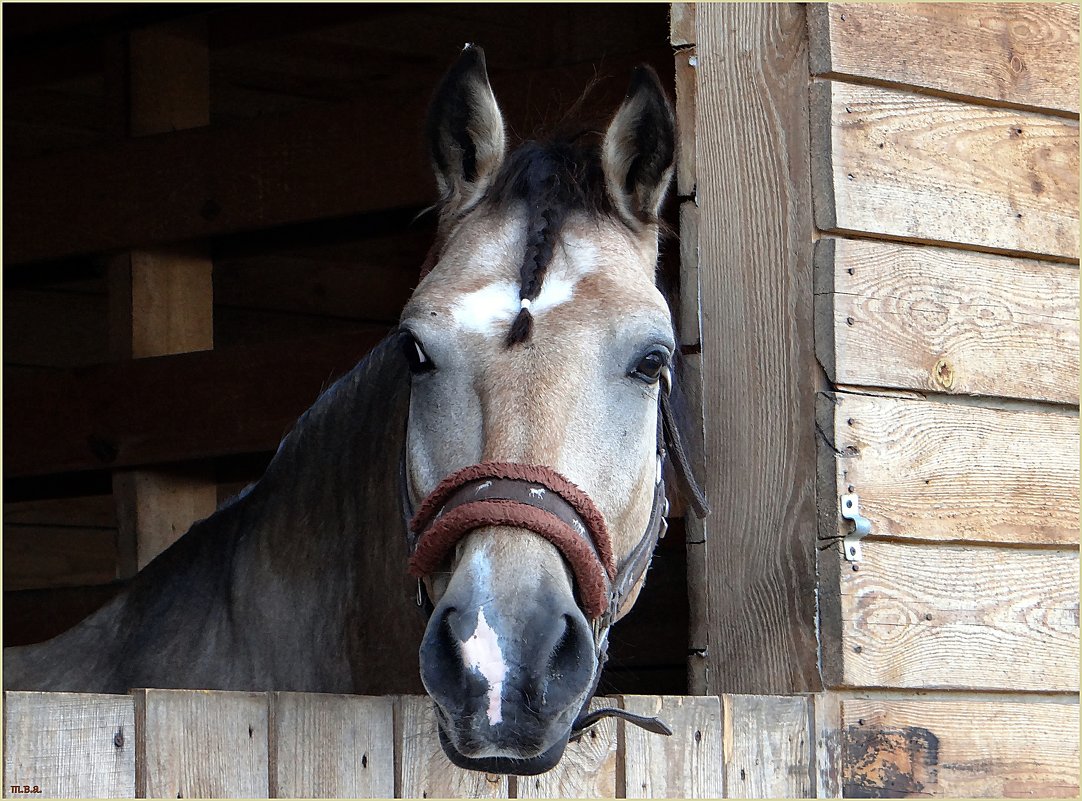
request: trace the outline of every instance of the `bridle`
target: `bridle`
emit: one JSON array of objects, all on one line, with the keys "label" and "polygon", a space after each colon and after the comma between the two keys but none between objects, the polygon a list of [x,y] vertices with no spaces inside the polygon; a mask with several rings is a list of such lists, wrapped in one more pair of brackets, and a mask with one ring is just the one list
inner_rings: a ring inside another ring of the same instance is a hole
[{"label": "bridle", "polygon": [[669,506],[663,471],[669,456],[679,491],[700,519],[710,511],[694,476],[671,409],[671,377],[667,367],[661,374],[657,439],[657,464],[651,513],[640,541],[619,566],[615,562],[611,538],[602,513],[585,492],[550,467],[501,462],[485,462],[468,466],[446,476],[413,512],[406,481],[405,454],[402,459],[401,496],[407,527],[410,574],[418,580],[418,604],[430,615],[433,607],[422,581],[436,571],[461,539],[482,526],[508,526],[530,530],[556,545],[570,566],[584,613],[591,624],[598,667],[584,705],[571,728],[571,740],[577,739],[604,717],[619,717],[660,735],[673,733],[661,719],[636,715],[614,707],[586,712],[606,661],[609,628],[626,612],[625,603],[645,574],[658,541],[666,535]]}]

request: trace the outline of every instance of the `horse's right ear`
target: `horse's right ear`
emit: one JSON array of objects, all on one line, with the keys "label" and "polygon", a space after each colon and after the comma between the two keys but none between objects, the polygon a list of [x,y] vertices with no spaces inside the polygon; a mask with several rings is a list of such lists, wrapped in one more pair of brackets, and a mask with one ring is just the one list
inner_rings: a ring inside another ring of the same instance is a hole
[{"label": "horse's right ear", "polygon": [[503,119],[488,79],[483,49],[468,44],[438,86],[429,108],[426,126],[428,146],[443,204],[444,214],[454,214],[467,209],[477,202],[497,172],[503,159],[506,145]]}]

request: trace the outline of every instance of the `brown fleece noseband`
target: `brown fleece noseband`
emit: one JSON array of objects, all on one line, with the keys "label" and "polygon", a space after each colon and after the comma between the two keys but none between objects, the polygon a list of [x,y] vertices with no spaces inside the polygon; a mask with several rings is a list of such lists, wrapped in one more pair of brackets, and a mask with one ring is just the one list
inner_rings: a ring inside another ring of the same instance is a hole
[{"label": "brown fleece noseband", "polygon": [[585,492],[554,470],[543,466],[496,462],[486,462],[466,467],[447,476],[424,501],[410,523],[411,532],[419,538],[409,563],[410,574],[420,579],[431,575],[460,540],[474,529],[493,526],[508,526],[531,531],[542,536],[558,548],[572,569],[585,613],[591,621],[601,616],[609,607],[609,591],[616,574],[611,538],[603,516]]}]

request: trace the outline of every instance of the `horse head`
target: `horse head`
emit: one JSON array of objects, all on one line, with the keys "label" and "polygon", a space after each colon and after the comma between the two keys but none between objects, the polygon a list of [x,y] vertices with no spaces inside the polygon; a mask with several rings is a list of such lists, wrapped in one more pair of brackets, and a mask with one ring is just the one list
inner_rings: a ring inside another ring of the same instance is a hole
[{"label": "horse head", "polygon": [[468,45],[436,91],[427,123],[428,146],[442,197],[437,241],[424,276],[401,317],[401,347],[412,374],[404,468],[405,501],[414,537],[411,566],[434,605],[420,650],[422,681],[436,704],[441,740],[449,757],[460,766],[506,773],[537,773],[555,765],[598,682],[610,625],[633,605],[667,508],[661,476],[663,449],[659,411],[676,345],[669,307],[655,283],[659,236],[658,212],[673,172],[674,114],[654,71],[644,67],[634,73],[627,95],[604,132],[507,147],[503,120],[487,76],[482,50]]}]

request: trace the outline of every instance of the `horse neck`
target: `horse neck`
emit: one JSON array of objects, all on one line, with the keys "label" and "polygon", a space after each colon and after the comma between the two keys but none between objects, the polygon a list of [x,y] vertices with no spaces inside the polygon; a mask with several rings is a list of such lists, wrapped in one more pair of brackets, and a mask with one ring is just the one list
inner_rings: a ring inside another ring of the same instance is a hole
[{"label": "horse neck", "polygon": [[252,490],[250,501],[258,520],[249,520],[245,528],[256,533],[262,557],[271,568],[295,573],[299,566],[314,565],[322,571],[332,570],[336,563],[354,558],[358,551],[379,551],[406,540],[397,487],[409,393],[408,373],[392,341],[385,339],[356,367],[328,389],[304,415],[283,442],[260,483]]}]

